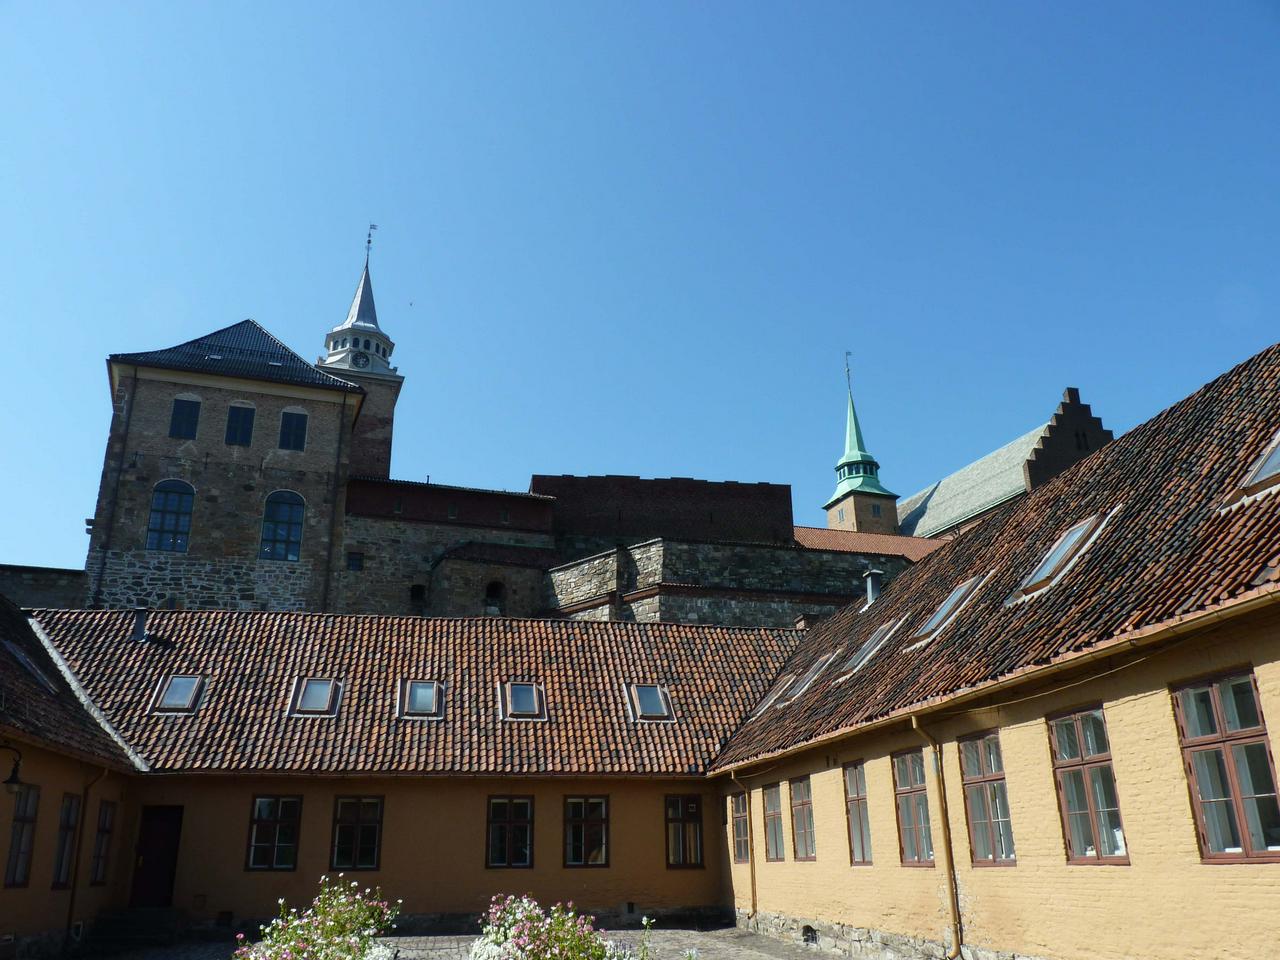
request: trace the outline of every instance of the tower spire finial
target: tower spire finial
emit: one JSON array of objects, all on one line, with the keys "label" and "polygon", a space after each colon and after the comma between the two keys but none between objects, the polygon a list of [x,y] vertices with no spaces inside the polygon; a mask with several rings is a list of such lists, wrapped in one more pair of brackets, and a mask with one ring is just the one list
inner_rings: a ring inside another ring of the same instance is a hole
[{"label": "tower spire finial", "polygon": [[850,359],[852,354],[851,351],[845,351],[845,370],[847,387],[850,395],[852,391],[851,384]]},{"label": "tower spire finial", "polygon": [[366,244],[366,266],[370,256],[372,241],[372,232],[378,229],[378,225],[370,223],[368,229]]}]

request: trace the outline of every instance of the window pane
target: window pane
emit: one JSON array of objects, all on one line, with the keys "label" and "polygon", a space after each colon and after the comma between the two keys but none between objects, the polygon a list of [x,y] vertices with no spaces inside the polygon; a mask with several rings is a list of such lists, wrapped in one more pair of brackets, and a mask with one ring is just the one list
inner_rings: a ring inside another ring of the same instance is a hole
[{"label": "window pane", "polygon": [[988,806],[986,784],[980,784],[965,788],[971,822],[971,834],[973,846],[973,856],[975,860],[994,860],[994,852],[991,844],[990,813]]},{"label": "window pane", "polygon": [[992,734],[984,740],[986,759],[985,774],[998,774],[1003,773],[1003,765],[1002,754],[998,736]]},{"label": "window pane", "polygon": [[1261,483],[1280,473],[1280,446],[1277,446],[1254,472],[1249,479],[1250,484]]},{"label": "window pane", "polygon": [[1092,857],[1097,855],[1093,826],[1089,812],[1083,771],[1079,769],[1064,771],[1061,776],[1061,784],[1066,807],[1069,845],[1073,857]]},{"label": "window pane", "polygon": [[981,748],[979,741],[962,741],[960,747],[963,773],[965,777],[977,777],[982,775]]},{"label": "window pane", "polygon": [[915,803],[915,814],[917,826],[920,833],[920,851],[924,860],[933,860],[933,850],[926,794],[921,792],[914,795]]},{"label": "window pane", "polygon": [[307,679],[304,683],[299,705],[299,710],[314,712],[323,712],[329,710],[331,699],[332,681]]},{"label": "window pane", "polygon": [[1198,686],[1185,689],[1179,694],[1188,736],[1195,737],[1217,734],[1217,724],[1213,710],[1211,690],[1209,686]]},{"label": "window pane", "polygon": [[1254,728],[1262,725],[1254,695],[1251,677],[1246,675],[1225,680],[1217,684],[1222,704],[1227,729],[1231,731]]},{"label": "window pane", "polygon": [[1013,859],[1015,855],[1014,842],[1007,796],[1007,790],[1005,781],[987,784],[990,791],[990,801],[997,858],[1003,859]]},{"label": "window pane", "polygon": [[1223,751],[1219,749],[1196,751],[1192,755],[1197,791],[1201,802],[1207,840],[1210,851],[1216,853],[1234,853],[1243,852],[1228,780]]},{"label": "window pane", "polygon": [[199,679],[194,677],[173,676],[169,681],[161,702],[161,707],[173,709],[187,709],[192,705]]},{"label": "window pane", "polygon": [[1099,822],[1101,852],[1103,856],[1125,856],[1126,850],[1119,813],[1117,796],[1112,769],[1108,762],[1088,769],[1089,787]]},{"label": "window pane", "polygon": [[435,712],[436,696],[436,684],[432,682],[413,681],[409,683],[408,700],[408,710],[413,713],[430,714]]},{"label": "window pane", "polygon": [[1101,711],[1089,711],[1079,716],[1081,730],[1083,737],[1084,755],[1089,756],[1097,756],[1109,753],[1109,744]]},{"label": "window pane", "polygon": [[531,827],[527,824],[515,824],[510,827],[510,865],[515,866],[528,866],[531,862],[531,850],[530,837]]},{"label": "window pane", "polygon": [[655,685],[637,685],[635,689],[639,712],[642,717],[663,717],[667,716],[666,704],[659,687]]},{"label": "window pane", "polygon": [[538,709],[536,688],[531,684],[518,684],[510,684],[511,713],[516,714],[535,714]]},{"label": "window pane", "polygon": [[276,800],[273,798],[257,798],[255,805],[254,819],[274,819],[276,815]]},{"label": "window pane", "polygon": [[920,859],[912,816],[912,805],[910,796],[899,796],[898,801],[898,811],[903,851],[903,859],[907,861],[916,861]]},{"label": "window pane", "polygon": [[1280,814],[1265,743],[1256,742],[1231,747],[1245,813],[1246,823],[1253,852],[1280,850]]}]

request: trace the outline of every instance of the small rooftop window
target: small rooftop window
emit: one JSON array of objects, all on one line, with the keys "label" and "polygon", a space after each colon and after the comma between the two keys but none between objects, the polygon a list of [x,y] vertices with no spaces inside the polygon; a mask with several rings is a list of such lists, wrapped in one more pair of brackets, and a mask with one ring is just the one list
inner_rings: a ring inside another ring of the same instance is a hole
[{"label": "small rooftop window", "polygon": [[808,669],[798,682],[787,689],[784,695],[778,697],[775,704],[780,707],[794,700],[804,693],[833,658],[836,653],[829,653],[817,659]]},{"label": "small rooftop window", "polygon": [[504,712],[507,719],[545,719],[545,702],[540,688],[537,684],[529,682],[511,682],[504,685]]},{"label": "small rooftop window", "polygon": [[660,721],[673,719],[672,710],[668,694],[664,688],[655,684],[630,684],[628,688],[635,717],[640,720]]},{"label": "small rooftop window", "polygon": [[1246,492],[1254,492],[1265,487],[1270,486],[1280,481],[1280,433],[1276,434],[1269,446],[1250,473],[1244,485]]},{"label": "small rooftop window", "polygon": [[407,717],[430,718],[439,718],[443,712],[443,697],[440,683],[433,680],[407,680],[404,685],[402,696],[402,715]]},{"label": "small rooftop window", "polygon": [[188,713],[194,711],[202,690],[203,682],[201,677],[194,675],[171,675],[164,684],[156,707],[158,711],[178,713]]},{"label": "small rooftop window", "polygon": [[758,716],[766,711],[779,697],[783,695],[795,680],[795,675],[787,674],[778,679],[752,713],[752,717]]},{"label": "small rooftop window", "polygon": [[303,678],[299,680],[294,712],[303,715],[332,715],[336,713],[340,685],[335,679],[319,678]]},{"label": "small rooftop window", "polygon": [[846,663],[844,669],[845,675],[851,675],[861,669],[875,654],[892,635],[905,619],[903,618],[880,625],[871,635],[853,654]]},{"label": "small rooftop window", "polygon": [[959,611],[968,601],[982,580],[983,576],[976,576],[955,587],[949,595],[924,624],[912,636],[921,641],[914,646],[919,646],[945,628]]},{"label": "small rooftop window", "polygon": [[7,639],[2,641],[5,648],[50,694],[57,694],[57,688],[49,678],[39,669],[22,648],[15,643]]},{"label": "small rooftop window", "polygon": [[1028,595],[1044,588],[1050,584],[1080,552],[1088,541],[1089,534],[1095,530],[1098,525],[1099,517],[1095,515],[1080,522],[1062,534],[1037,566],[1018,588],[1018,595]]}]

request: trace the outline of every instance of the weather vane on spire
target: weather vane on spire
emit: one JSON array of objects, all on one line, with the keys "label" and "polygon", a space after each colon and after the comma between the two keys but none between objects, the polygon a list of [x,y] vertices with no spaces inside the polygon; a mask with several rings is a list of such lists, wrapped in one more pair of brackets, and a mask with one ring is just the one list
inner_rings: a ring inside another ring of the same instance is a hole
[{"label": "weather vane on spire", "polygon": [[366,260],[368,260],[371,251],[372,239],[372,232],[378,229],[378,225],[370,223],[369,225],[366,242]]},{"label": "weather vane on spire", "polygon": [[845,366],[846,380],[849,393],[851,394],[851,378],[850,365],[851,351],[845,351]]}]

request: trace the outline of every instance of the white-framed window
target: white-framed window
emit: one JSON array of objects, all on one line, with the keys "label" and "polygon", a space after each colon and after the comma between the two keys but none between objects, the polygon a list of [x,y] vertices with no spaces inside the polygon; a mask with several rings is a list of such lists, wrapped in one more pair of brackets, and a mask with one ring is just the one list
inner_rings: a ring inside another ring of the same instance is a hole
[{"label": "white-framed window", "polygon": [[197,675],[174,674],[167,677],[161,686],[155,708],[157,712],[176,713],[189,713],[194,711],[198,705],[203,689],[203,678]]},{"label": "white-framed window", "polygon": [[1253,493],[1270,486],[1280,483],[1280,431],[1275,436],[1267,447],[1254,463],[1243,485],[1243,490],[1246,494]]},{"label": "white-framed window", "polygon": [[403,682],[401,693],[401,716],[415,718],[439,719],[443,714],[444,685],[434,680],[422,680],[408,679]]},{"label": "white-framed window", "polygon": [[292,712],[297,715],[308,716],[335,716],[340,698],[341,682],[332,678],[301,677],[297,680]]},{"label": "white-framed window", "polygon": [[849,657],[844,666],[843,675],[847,677],[859,671],[878,651],[891,637],[898,628],[904,622],[905,618],[900,618],[882,624],[875,629],[867,640]]},{"label": "white-framed window", "polygon": [[912,636],[918,642],[906,649],[914,649],[924,645],[948,626],[958,613],[970,600],[986,576],[980,575],[971,578],[956,586],[943,602]]},{"label": "white-framed window", "polygon": [[776,699],[776,705],[780,707],[796,699],[808,689],[823,670],[832,660],[836,653],[828,653],[815,660],[797,682],[789,687],[785,692]]},{"label": "white-framed window", "polygon": [[665,688],[657,684],[631,683],[627,688],[633,715],[637,720],[650,721],[670,721],[674,719],[670,697]]},{"label": "white-framed window", "polygon": [[540,685],[534,682],[510,681],[501,686],[503,718],[514,720],[535,720],[546,719],[546,705],[545,696]]},{"label": "white-framed window", "polygon": [[788,688],[795,680],[795,674],[786,674],[778,679],[750,715],[753,718],[762,714],[781,696],[785,693]]}]

